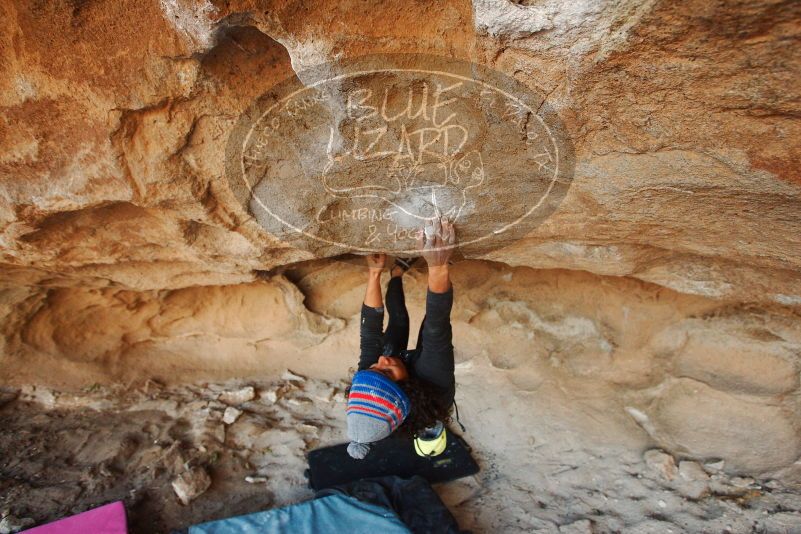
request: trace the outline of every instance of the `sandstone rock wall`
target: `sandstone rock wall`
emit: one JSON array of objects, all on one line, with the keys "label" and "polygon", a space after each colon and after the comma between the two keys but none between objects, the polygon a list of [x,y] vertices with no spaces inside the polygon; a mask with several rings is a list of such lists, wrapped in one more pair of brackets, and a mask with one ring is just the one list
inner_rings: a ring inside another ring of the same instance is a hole
[{"label": "sandstone rock wall", "polygon": [[[772,474],[794,482],[800,477],[794,462],[801,451],[801,407],[798,403],[801,339],[797,316],[778,306],[771,310],[728,306],[709,298],[685,295],[648,283],[563,270],[536,270],[468,260],[453,267],[457,297],[453,317],[460,405],[468,414],[490,409],[512,429],[517,411],[509,406],[528,406],[541,423],[529,422],[519,439],[555,418],[568,430],[586,432],[602,442],[633,447],[659,446],[681,457],[709,461],[723,459],[729,473]],[[280,375],[286,367],[305,375],[341,378],[357,363],[359,314],[364,290],[364,270],[361,264],[324,260],[303,264],[267,280],[233,286],[213,286],[146,292],[112,289],[61,288],[6,295],[4,366],[7,382],[18,385],[43,382],[66,388],[99,382],[141,383],[150,378],[169,383],[198,380]],[[404,281],[412,323],[411,346],[424,311],[425,273],[414,270]],[[594,407],[587,413],[572,408],[559,418],[562,402]],[[499,445],[491,441],[484,444],[492,450]]]},{"label": "sandstone rock wall", "polygon": [[[316,63],[380,52],[418,52],[460,58],[491,67],[544,94],[565,125],[575,148],[576,175],[558,211],[526,238],[477,258],[505,263],[462,262],[455,269],[460,295],[455,314],[460,384],[482,396],[488,384],[508,392],[496,399],[500,406],[561,411],[557,399],[597,400],[600,407],[579,422],[601,439],[642,447],[658,445],[683,458],[725,459],[728,470],[775,474],[796,481],[801,417],[797,403],[801,330],[801,180],[799,176],[801,3],[793,1],[542,1],[348,2],[166,0],[137,2],[28,2],[0,2],[0,308],[3,327],[0,381],[16,383],[53,382],[73,385],[142,379],[184,380],[272,373],[288,365],[317,376],[342,375],[344,358],[353,358],[363,280],[361,271],[334,261],[297,264],[313,256],[278,241],[240,210],[224,178],[224,147],[241,111],[272,85]],[[409,300],[421,301],[423,286],[418,272]],[[518,428],[506,446],[530,446]]]},{"label": "sandstone rock wall", "polygon": [[771,302],[793,306],[801,304],[798,149],[800,58],[792,52],[799,40],[801,9],[795,1],[717,3],[509,1],[368,3],[243,2],[215,3],[204,0],[164,0],[160,2],[4,3],[0,114],[4,116],[0,173],[3,278],[10,283],[61,285],[118,285],[142,290],[251,281],[254,272],[310,257],[276,242],[239,210],[226,191],[223,166],[224,143],[239,114],[262,92],[294,72],[324,61],[379,52],[421,52],[468,59],[492,67],[547,95],[547,102],[560,115],[575,145],[577,166],[574,182],[558,212],[526,239],[492,253],[490,259],[532,267],[581,269],[601,274],[633,276],[680,291],[734,301]]}]

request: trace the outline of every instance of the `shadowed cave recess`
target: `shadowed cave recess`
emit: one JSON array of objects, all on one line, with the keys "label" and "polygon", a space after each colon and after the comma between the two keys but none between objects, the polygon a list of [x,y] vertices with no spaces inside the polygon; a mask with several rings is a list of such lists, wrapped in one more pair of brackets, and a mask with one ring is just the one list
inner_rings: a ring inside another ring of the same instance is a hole
[{"label": "shadowed cave recess", "polygon": [[[431,204],[450,212],[465,243],[452,260],[456,400],[480,473],[434,488],[462,528],[474,532],[618,533],[801,533],[801,179],[798,168],[801,127],[801,4],[791,1],[539,1],[351,2],[165,0],[141,2],[30,2],[0,1],[0,132],[0,532],[14,532],[119,499],[125,502],[131,532],[167,532],[200,522],[292,504],[313,497],[304,476],[306,452],[345,440],[346,389],[359,354],[359,319],[368,275],[362,255],[376,247],[398,256]],[[426,160],[439,145],[392,140],[413,164],[385,169],[386,158],[371,158],[354,139],[374,117],[360,88],[393,87],[397,106],[408,82],[393,71],[427,61],[432,104],[447,80],[462,80],[450,141],[466,131],[455,158]],[[277,123],[256,119],[280,96],[275,87],[320,89],[293,112],[292,132],[258,138]],[[403,276],[414,347],[425,304],[427,268],[420,260]],[[190,470],[209,482],[187,505],[177,497],[172,482]],[[347,64],[385,70],[337,78]],[[265,160],[231,176],[252,150]],[[389,195],[376,183],[385,178],[403,186]],[[471,90],[470,79],[493,82]]]}]

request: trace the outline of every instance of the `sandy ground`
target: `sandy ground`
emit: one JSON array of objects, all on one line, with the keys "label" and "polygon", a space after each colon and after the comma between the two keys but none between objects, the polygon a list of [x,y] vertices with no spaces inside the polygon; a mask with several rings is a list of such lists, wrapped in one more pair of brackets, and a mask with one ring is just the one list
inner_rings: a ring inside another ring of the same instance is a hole
[{"label": "sandy ground", "polygon": [[[0,419],[0,506],[7,526],[44,522],[118,499],[126,501],[132,533],[156,533],[213,519],[294,503],[312,497],[304,476],[306,451],[344,440],[344,381],[310,380],[287,371],[280,380],[267,382],[227,382],[166,387],[154,382],[128,388],[95,386],[78,393],[59,393],[43,387],[4,391]],[[592,397],[561,404],[557,392],[547,392],[538,398],[519,400],[519,394],[506,398],[509,414],[519,413],[515,425],[480,405],[481,394],[499,385],[489,377],[463,365],[458,371],[462,418],[482,469],[478,475],[435,487],[463,528],[478,532],[683,532],[778,533],[801,532],[801,496],[775,481],[726,476],[719,465],[684,462],[677,467],[673,457],[653,451],[638,455],[633,443],[608,440],[616,420],[596,417],[606,407]],[[194,468],[208,472],[212,485],[187,506],[181,504],[170,484],[176,477]],[[226,392],[235,392],[252,385],[255,398],[245,402],[232,401],[242,413],[233,424],[224,424]],[[523,410],[523,403],[539,408]],[[592,419],[605,428],[593,428]],[[619,425],[632,424],[620,417]]]}]

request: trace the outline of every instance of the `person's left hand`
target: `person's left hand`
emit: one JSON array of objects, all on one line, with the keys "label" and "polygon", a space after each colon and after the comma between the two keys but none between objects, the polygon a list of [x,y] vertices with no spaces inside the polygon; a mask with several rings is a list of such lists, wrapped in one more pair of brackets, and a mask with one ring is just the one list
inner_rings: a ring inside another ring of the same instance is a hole
[{"label": "person's left hand", "polygon": [[381,253],[379,254],[371,254],[366,257],[368,268],[372,271],[383,271],[385,266],[386,260],[386,254]]},{"label": "person's left hand", "polygon": [[448,261],[452,254],[456,244],[456,231],[453,223],[444,217],[438,217],[432,220],[427,220],[425,225],[418,235],[417,248],[428,264],[429,268],[447,265]]}]

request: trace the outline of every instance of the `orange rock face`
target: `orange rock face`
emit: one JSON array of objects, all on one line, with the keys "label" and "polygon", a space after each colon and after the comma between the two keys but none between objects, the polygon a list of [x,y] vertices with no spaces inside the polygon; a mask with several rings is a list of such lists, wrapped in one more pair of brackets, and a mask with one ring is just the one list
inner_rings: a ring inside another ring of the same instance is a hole
[{"label": "orange rock face", "polygon": [[[493,1],[429,3],[339,3],[312,7],[300,2],[236,2],[224,5],[205,1],[165,0],[159,3],[4,4],[0,114],[4,118],[0,169],[3,276],[11,282],[49,281],[58,285],[111,284],[150,289],[251,280],[254,270],[268,269],[312,256],[276,241],[233,202],[224,177],[224,146],[240,113],[275,84],[312,65],[375,53],[422,53],[459,58],[488,66],[545,95],[545,102],[559,115],[575,148],[576,166],[573,182],[557,212],[526,237],[489,254],[489,258],[517,265],[583,269],[602,274],[635,276],[679,291],[725,299],[797,305],[801,302],[798,151],[798,79],[801,59],[792,50],[799,37],[799,8],[793,1],[712,6],[705,3],[677,6],[631,2],[604,8],[586,3],[515,4]],[[514,155],[488,153],[484,159]]]},{"label": "orange rock face", "polygon": [[[787,479],[799,476],[792,464],[801,449],[797,402],[801,320],[801,148],[801,3],[789,0],[746,2],[537,1],[353,2],[164,0],[145,2],[39,2],[2,0],[0,7],[0,307],[3,319],[1,364],[10,382],[122,380],[154,374],[165,380],[275,372],[292,360],[304,362],[304,372],[331,375],[345,369],[330,355],[355,351],[354,318],[361,300],[362,274],[336,262],[299,264],[346,251],[297,247],[280,228],[269,232],[232,190],[226,167],[226,147],[243,113],[271,88],[312,68],[374,54],[424,54],[472,62],[514,80],[542,102],[527,118],[553,112],[571,146],[574,168],[555,210],[524,235],[461,251],[467,259],[501,261],[510,267],[469,261],[458,270],[464,298],[457,303],[455,323],[464,367],[485,365],[501,385],[513,384],[512,403],[526,404],[527,394],[559,383],[563,391],[598,391],[637,447],[654,442],[676,454],[701,459],[722,456],[740,471],[779,472]],[[526,198],[500,181],[474,207],[484,218],[456,220],[466,236],[508,216],[488,199],[509,203]],[[515,167],[522,159],[528,132],[521,130],[520,140],[480,154],[485,168]],[[293,169],[275,200],[316,213],[318,202],[293,189]],[[788,444],[780,447],[757,446],[762,433],[772,433]],[[468,180],[476,176],[463,165],[449,179]],[[344,173],[347,187],[363,185],[358,175]],[[479,164],[468,153],[457,162]],[[275,157],[267,162],[278,168],[287,162]],[[347,123],[334,116],[333,128]]]}]

